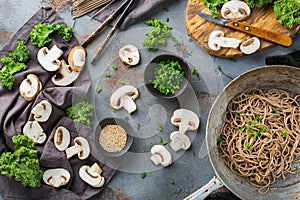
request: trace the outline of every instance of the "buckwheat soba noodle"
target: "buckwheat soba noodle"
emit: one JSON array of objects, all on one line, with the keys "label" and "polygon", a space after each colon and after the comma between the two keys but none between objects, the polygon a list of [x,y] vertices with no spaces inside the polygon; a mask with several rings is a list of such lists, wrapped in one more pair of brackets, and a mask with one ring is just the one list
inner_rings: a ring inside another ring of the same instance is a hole
[{"label": "buckwheat soba noodle", "polygon": [[292,162],[299,162],[300,150],[300,95],[292,96],[289,92],[279,89],[272,89],[264,91],[257,89],[253,89],[252,91],[240,94],[232,99],[228,105],[221,134],[218,140],[221,153],[224,158],[226,165],[235,173],[244,178],[251,184],[258,187],[260,193],[265,194],[269,191],[270,185],[274,183],[279,177],[285,178],[286,173],[297,173],[293,167]]}]

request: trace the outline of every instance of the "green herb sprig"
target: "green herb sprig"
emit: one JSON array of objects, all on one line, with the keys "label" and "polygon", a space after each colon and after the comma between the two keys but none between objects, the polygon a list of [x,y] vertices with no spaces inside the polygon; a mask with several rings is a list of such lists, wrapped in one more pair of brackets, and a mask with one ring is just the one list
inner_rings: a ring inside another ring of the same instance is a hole
[{"label": "green herb sprig", "polygon": [[91,118],[93,115],[93,106],[94,105],[90,104],[84,97],[77,100],[74,105],[71,106],[66,109],[67,115],[67,117],[79,123],[81,123],[89,127],[91,127]]},{"label": "green herb sprig", "polygon": [[246,142],[243,148],[246,150],[252,151],[253,150],[253,146],[252,145],[251,147],[249,142]]},{"label": "green herb sprig", "polygon": [[183,82],[184,72],[178,61],[168,60],[166,61],[162,61],[160,62],[160,66],[158,67],[154,70],[155,78],[153,81],[154,87],[156,89],[161,93],[165,95],[174,94],[176,90],[180,89],[180,84]]},{"label": "green herb sprig", "polygon": [[170,37],[171,33],[172,32],[170,32],[172,28],[169,27],[159,20],[154,18],[151,18],[145,22],[146,25],[154,27],[150,31],[146,33],[147,39],[143,41],[142,46],[150,51],[156,51],[160,45],[164,45],[167,43],[167,39]]}]

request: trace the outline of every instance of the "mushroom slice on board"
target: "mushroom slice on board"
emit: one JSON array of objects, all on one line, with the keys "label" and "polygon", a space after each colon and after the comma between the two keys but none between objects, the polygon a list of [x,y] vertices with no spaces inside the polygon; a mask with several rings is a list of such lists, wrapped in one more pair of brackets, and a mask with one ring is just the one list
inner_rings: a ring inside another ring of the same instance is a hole
[{"label": "mushroom slice on board", "polygon": [[68,56],[68,62],[73,71],[78,71],[76,72],[82,71],[86,61],[86,52],[84,47],[80,46],[76,46],[72,48]]},{"label": "mushroom slice on board", "polygon": [[221,9],[221,14],[223,18],[237,21],[241,21],[244,20],[250,15],[251,11],[249,7],[245,2],[237,0],[232,0],[230,1],[229,1],[224,4],[223,5]]},{"label": "mushroom slice on board", "polygon": [[44,131],[40,125],[37,121],[28,121],[23,128],[23,134],[26,135],[34,141],[34,143],[41,144],[45,141],[47,136],[46,135],[44,132]]},{"label": "mushroom slice on board", "polygon": [[253,37],[244,42],[240,45],[240,50],[245,54],[251,54],[257,51],[260,47],[260,41],[257,37]]},{"label": "mushroom slice on board", "polygon": [[209,37],[208,44],[209,48],[215,51],[217,51],[221,49],[221,47],[228,48],[238,48],[238,47],[241,42],[241,40],[234,38],[230,38],[224,37],[224,32],[220,30],[216,30],[211,32]]},{"label": "mushroom slice on board", "polygon": [[60,151],[62,151],[66,150],[70,143],[70,132],[65,127],[61,126],[58,126],[56,130],[54,136],[54,144],[56,148]]},{"label": "mushroom slice on board", "polygon": [[171,141],[170,146],[175,152],[176,152],[181,149],[186,150],[191,146],[191,142],[190,140],[185,134],[178,131],[174,131],[176,132],[172,132],[170,136]]},{"label": "mushroom slice on board", "polygon": [[119,56],[122,62],[131,66],[137,65],[138,64],[140,60],[140,56],[138,48],[132,45],[126,45],[120,49],[119,52]]},{"label": "mushroom slice on board", "polygon": [[37,94],[38,95],[42,88],[42,86],[41,82],[40,82],[38,77],[34,74],[28,74],[26,78],[21,83],[19,87],[19,90],[22,97],[27,101],[31,101],[36,98]]},{"label": "mushroom slice on board", "polygon": [[152,162],[156,165],[158,165],[160,164],[165,167],[171,164],[172,162],[172,156],[168,150],[162,145],[155,145],[151,148],[151,152],[152,156],[150,158]]},{"label": "mushroom slice on board", "polygon": [[198,115],[192,111],[185,109],[177,109],[173,114],[171,118],[171,123],[176,126],[179,127],[179,132],[184,133],[188,130],[189,130],[193,131],[198,129],[200,122]]},{"label": "mushroom slice on board", "polygon": [[59,58],[63,53],[64,52],[60,49],[55,45],[49,50],[46,46],[42,48],[38,51],[37,58],[40,64],[45,70],[50,71],[55,71],[59,69],[61,62],[60,64]]},{"label": "mushroom slice on board", "polygon": [[58,187],[66,185],[69,182],[70,178],[70,173],[66,169],[60,168],[56,168],[54,169],[50,169],[45,171],[43,175],[43,181],[48,185],[58,188]]},{"label": "mushroom slice on board", "polygon": [[60,86],[66,86],[72,83],[77,79],[80,74],[80,72],[76,71],[74,71],[69,65],[68,66],[64,60],[61,60],[61,66],[56,74],[52,77],[52,81],[55,85]]},{"label": "mushroom slice on board", "polygon": [[76,137],[74,140],[74,146],[70,147],[66,149],[65,148],[66,155],[68,159],[77,154],[79,159],[83,160],[87,158],[89,158],[88,157],[90,153],[90,147],[88,141],[83,137]]},{"label": "mushroom slice on board", "polygon": [[103,186],[105,182],[105,181],[104,177],[101,176],[102,170],[98,164],[96,163],[94,163],[91,167],[87,165],[84,165],[80,168],[79,173],[80,178],[87,183],[93,187],[97,187],[98,188]]},{"label": "mushroom slice on board", "polygon": [[49,118],[52,112],[52,104],[47,100],[42,100],[41,102],[36,105],[35,106],[31,111],[31,112],[34,116],[34,119],[37,121],[42,122],[46,122]]},{"label": "mushroom slice on board", "polygon": [[111,108],[118,110],[122,108],[123,107],[129,114],[135,111],[136,109],[137,108],[134,100],[139,97],[139,93],[137,89],[133,86],[129,85],[124,85],[115,91],[110,98],[110,104]]}]

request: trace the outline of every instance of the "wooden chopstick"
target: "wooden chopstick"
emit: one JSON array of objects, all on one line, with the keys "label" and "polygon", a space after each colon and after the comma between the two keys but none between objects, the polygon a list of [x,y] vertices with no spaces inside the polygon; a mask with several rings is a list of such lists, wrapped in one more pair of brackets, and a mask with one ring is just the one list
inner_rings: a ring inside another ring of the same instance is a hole
[{"label": "wooden chopstick", "polygon": [[[129,3],[128,4],[122,13],[120,17],[116,23],[112,28],[105,39],[102,43],[100,47],[97,50],[91,62],[92,63],[97,59],[99,55],[101,55],[102,52],[111,38],[113,36],[117,29],[119,27],[128,11],[131,7],[133,4],[134,0],[129,0]],[[128,0],[126,1],[127,3],[128,1]]]},{"label": "wooden chopstick", "polygon": [[89,43],[93,42],[92,41],[105,26],[116,17],[116,16],[121,10],[128,2],[130,0],[127,0],[121,4],[116,10],[101,23],[99,27],[95,30],[82,42],[81,46],[86,47]]}]

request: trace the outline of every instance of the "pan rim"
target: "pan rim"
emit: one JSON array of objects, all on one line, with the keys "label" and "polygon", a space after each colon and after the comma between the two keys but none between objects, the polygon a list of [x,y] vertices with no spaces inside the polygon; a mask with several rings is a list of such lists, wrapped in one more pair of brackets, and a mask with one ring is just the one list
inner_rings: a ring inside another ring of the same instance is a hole
[{"label": "pan rim", "polygon": [[[211,129],[210,125],[211,126],[210,122],[215,108],[220,100],[229,88],[234,84],[239,81],[244,77],[250,75],[248,74],[254,73],[265,70],[268,68],[268,70],[276,69],[277,70],[288,70],[290,71],[295,70],[299,73],[300,73],[300,69],[296,67],[285,65],[264,65],[266,66],[261,66],[250,70],[245,72],[246,73],[241,74],[234,79],[224,87],[215,100],[212,105],[208,115],[208,119],[206,125],[206,132],[205,137],[206,147],[208,154],[209,159],[214,171],[214,172],[216,176],[223,184],[227,188],[238,197],[242,199],[246,199],[244,196],[239,193],[226,182],[226,180],[224,181],[219,171],[216,167],[214,163],[214,159],[212,156],[212,152],[216,145],[212,146],[210,141],[210,136],[216,133],[212,133]],[[237,177],[238,181],[243,183],[250,187],[256,188],[257,191],[257,187],[251,185],[245,180],[241,177],[238,175],[231,172],[232,177]],[[252,200],[255,194],[262,196],[259,198],[255,197],[255,198],[260,199],[264,199],[265,196],[257,192],[257,193],[253,194],[252,199],[251,197]],[[224,113],[219,114],[223,116]],[[300,77],[298,77],[298,78],[300,82]],[[299,193],[300,195],[300,191],[299,189]]]}]

